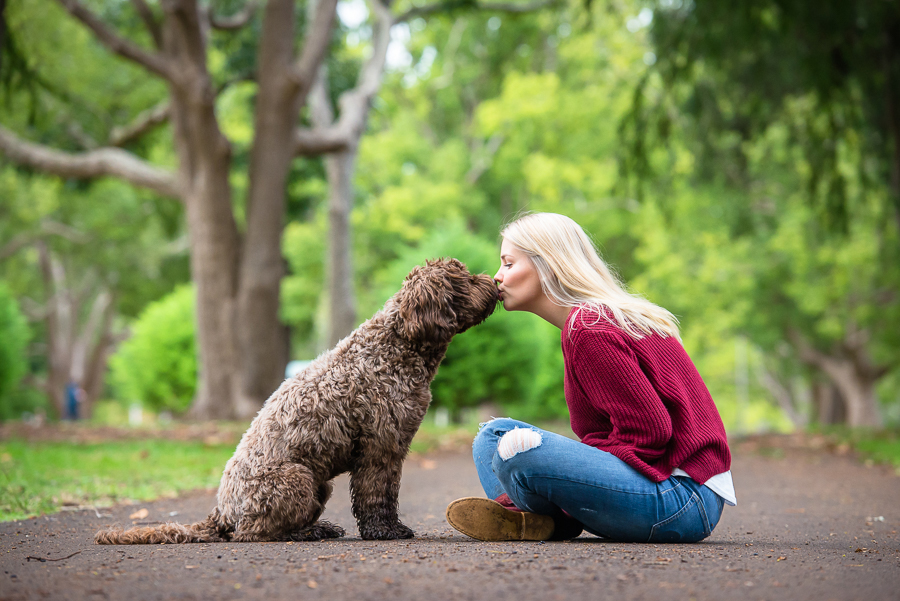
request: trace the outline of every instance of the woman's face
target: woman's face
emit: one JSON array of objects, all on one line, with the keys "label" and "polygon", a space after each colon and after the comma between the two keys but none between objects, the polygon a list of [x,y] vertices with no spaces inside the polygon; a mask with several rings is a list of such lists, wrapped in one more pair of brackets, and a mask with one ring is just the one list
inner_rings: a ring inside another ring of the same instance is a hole
[{"label": "woman's face", "polygon": [[527,255],[504,239],[501,245],[501,266],[494,278],[498,285],[501,300],[506,310],[511,311],[534,311],[540,300],[545,297],[541,285],[539,275],[531,260]]}]

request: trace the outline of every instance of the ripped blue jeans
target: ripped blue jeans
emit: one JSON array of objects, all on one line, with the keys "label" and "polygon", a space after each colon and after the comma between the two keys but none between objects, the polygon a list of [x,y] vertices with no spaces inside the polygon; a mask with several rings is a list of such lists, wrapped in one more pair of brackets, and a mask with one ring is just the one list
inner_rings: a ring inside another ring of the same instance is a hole
[{"label": "ripped blue jeans", "polygon": [[[622,542],[673,543],[696,542],[707,538],[720,519],[724,502],[715,492],[687,477],[673,476],[661,483],[654,483],[612,454],[513,419],[501,418],[490,421],[481,428],[473,444],[474,461],[483,488],[488,498],[495,499],[505,492],[519,509],[552,516],[564,512],[582,523],[587,531],[599,536]],[[500,439],[515,428],[529,429],[540,434],[540,440],[531,436],[539,445],[517,452],[506,443],[502,452],[497,452]]]}]

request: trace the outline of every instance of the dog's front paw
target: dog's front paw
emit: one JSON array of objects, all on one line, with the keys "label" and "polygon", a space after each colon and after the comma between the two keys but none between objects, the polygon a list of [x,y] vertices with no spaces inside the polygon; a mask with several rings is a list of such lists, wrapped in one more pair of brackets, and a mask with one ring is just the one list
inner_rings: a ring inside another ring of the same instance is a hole
[{"label": "dog's front paw", "polygon": [[400,522],[388,525],[381,524],[359,525],[361,539],[369,540],[382,540],[405,539],[413,538],[415,535],[414,531]]},{"label": "dog's front paw", "polygon": [[326,521],[318,521],[312,525],[294,532],[290,533],[290,539],[296,541],[312,541],[343,537],[345,533],[344,529],[336,525]]}]

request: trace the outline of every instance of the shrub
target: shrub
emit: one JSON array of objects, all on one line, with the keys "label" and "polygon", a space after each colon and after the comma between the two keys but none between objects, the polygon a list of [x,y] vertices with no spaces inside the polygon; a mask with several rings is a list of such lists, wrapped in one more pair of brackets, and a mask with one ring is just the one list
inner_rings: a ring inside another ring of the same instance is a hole
[{"label": "shrub", "polygon": [[123,403],[139,402],[146,408],[158,411],[165,410],[181,413],[188,409],[194,397],[197,378],[197,354],[195,338],[194,291],[190,285],[183,285],[167,296],[147,306],[132,325],[132,335],[110,359],[110,381],[118,399]]},{"label": "shrub", "polygon": [[0,348],[0,419],[7,419],[18,416],[16,399],[20,396],[15,393],[19,383],[27,370],[26,346],[29,338],[29,332],[26,320],[19,309],[18,304],[5,284],[0,282]]}]

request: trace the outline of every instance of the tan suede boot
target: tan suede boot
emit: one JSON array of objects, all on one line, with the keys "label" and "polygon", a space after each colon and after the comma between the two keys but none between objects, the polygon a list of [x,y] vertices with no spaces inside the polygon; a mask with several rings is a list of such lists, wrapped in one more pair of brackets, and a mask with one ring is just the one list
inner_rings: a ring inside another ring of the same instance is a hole
[{"label": "tan suede boot", "polygon": [[506,508],[496,501],[484,498],[468,497],[452,501],[446,511],[446,517],[451,526],[466,535],[482,541],[514,541],[518,540],[537,541],[550,540],[554,530],[554,521],[552,517],[528,512],[514,511]]}]

